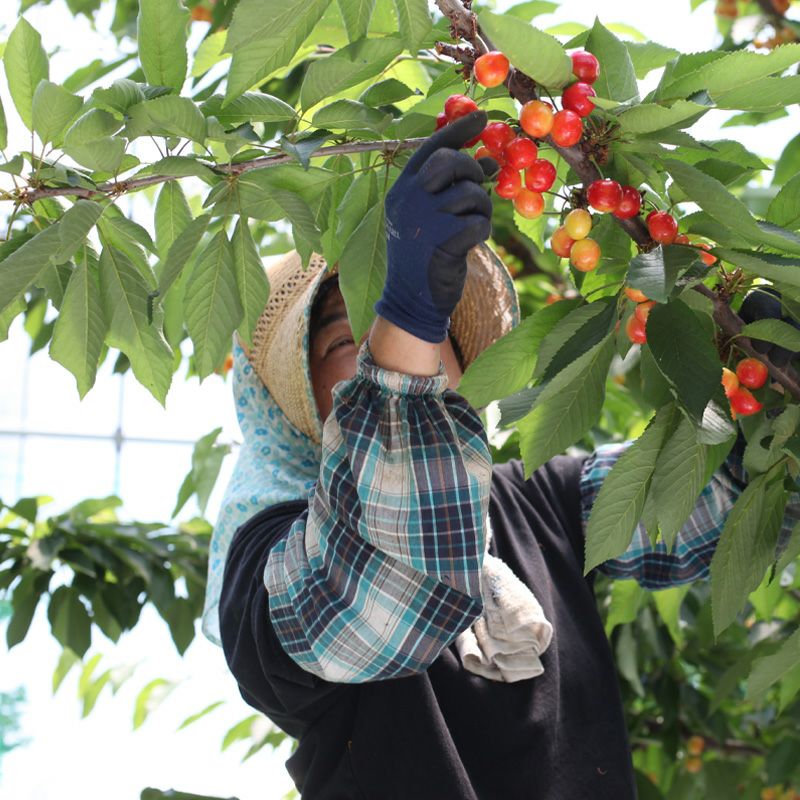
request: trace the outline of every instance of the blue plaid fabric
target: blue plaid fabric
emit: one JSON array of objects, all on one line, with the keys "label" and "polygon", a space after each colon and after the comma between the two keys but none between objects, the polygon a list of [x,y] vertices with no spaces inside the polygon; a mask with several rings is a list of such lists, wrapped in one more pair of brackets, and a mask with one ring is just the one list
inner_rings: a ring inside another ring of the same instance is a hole
[{"label": "blue plaid fabric", "polygon": [[334,411],[325,423],[320,479],[309,501],[309,512],[294,523],[287,536],[273,547],[265,570],[272,624],[285,651],[303,668],[327,680],[346,683],[412,675],[424,671],[459,633],[469,627],[482,611],[480,584],[491,479],[491,457],[481,419],[462,397],[449,390],[443,369],[433,378],[420,378],[382,370],[373,363],[366,344],[360,354],[355,378],[336,386]]}]

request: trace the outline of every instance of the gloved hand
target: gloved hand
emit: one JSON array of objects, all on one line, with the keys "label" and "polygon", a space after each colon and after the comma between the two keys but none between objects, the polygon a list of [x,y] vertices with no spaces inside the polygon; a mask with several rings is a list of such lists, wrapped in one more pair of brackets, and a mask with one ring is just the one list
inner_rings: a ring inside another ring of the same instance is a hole
[{"label": "gloved hand", "polygon": [[[745,297],[738,314],[745,323],[749,323],[764,319],[778,319],[790,324],[800,330],[800,324],[791,317],[784,314],[780,300],[781,296],[778,291],[770,287],[765,286],[751,292]],[[778,345],[762,340],[752,339],[753,346],[756,351],[767,356],[778,367],[784,367],[793,358],[800,355]]]},{"label": "gloved hand", "polygon": [[487,124],[486,112],[476,111],[458,119],[439,130],[426,141],[409,161],[387,195],[385,202],[387,249],[387,276],[383,293],[375,308],[379,315],[415,336],[428,342],[439,343],[445,339],[451,314],[461,297],[467,272],[466,256],[471,248],[490,237],[492,204],[482,182],[498,171],[497,162],[490,158],[476,160],[458,149],[479,134]]}]

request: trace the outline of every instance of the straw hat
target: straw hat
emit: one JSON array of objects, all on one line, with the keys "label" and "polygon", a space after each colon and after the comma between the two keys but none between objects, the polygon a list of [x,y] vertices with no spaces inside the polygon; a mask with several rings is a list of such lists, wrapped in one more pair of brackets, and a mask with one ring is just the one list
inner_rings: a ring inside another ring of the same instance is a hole
[{"label": "straw hat", "polygon": [[[328,269],[322,256],[313,253],[306,270],[297,251],[291,251],[266,267],[270,285],[270,296],[253,333],[253,347],[247,353],[256,373],[295,427],[316,442],[321,442],[322,424],[315,403],[309,365],[309,328],[312,305],[320,285],[337,271]],[[510,330],[519,320],[519,304],[512,280],[504,264],[488,245],[482,244],[470,250],[467,260],[468,270],[463,295],[451,318],[451,333],[459,345],[466,369],[483,350]]]}]

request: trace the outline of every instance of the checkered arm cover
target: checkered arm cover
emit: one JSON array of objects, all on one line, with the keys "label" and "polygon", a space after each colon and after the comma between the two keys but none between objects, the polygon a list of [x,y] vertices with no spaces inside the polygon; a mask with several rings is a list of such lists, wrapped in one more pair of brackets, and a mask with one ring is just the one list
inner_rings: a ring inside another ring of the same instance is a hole
[{"label": "checkered arm cover", "polygon": [[[741,464],[741,455],[735,448],[703,489],[690,516],[678,534],[673,552],[669,553],[661,540],[654,547],[643,525],[639,524],[635,530],[630,546],[622,555],[599,566],[598,571],[616,579],[634,579],[645,588],[656,590],[691,582],[708,576],[712,558],[728,515],[746,485],[747,475]],[[581,493],[582,517],[585,525],[603,481],[621,455],[633,442],[600,446],[584,463],[581,474]],[[800,519],[800,495],[793,494],[783,521],[778,548],[784,545],[793,527]]]},{"label": "checkered arm cover", "polygon": [[264,573],[272,625],[285,651],[304,669],[329,681],[351,684],[424,672],[450,642],[481,614],[480,581],[491,478],[491,457],[480,417],[458,394],[447,390],[445,372],[430,378],[414,377],[377,368],[365,344],[360,353],[355,378],[335,386],[334,408],[324,427],[320,478],[309,500],[309,513],[296,521],[283,539],[273,547]]}]

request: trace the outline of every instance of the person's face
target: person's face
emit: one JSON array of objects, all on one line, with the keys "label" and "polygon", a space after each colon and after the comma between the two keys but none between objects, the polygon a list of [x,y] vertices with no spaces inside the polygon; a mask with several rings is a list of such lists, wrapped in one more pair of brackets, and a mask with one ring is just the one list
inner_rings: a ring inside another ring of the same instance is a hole
[{"label": "person's face", "polygon": [[[332,388],[340,381],[350,379],[355,375],[357,354],[360,343],[355,343],[347,316],[345,304],[340,290],[337,288],[332,290],[324,300],[320,311],[315,333],[310,343],[310,370],[315,399],[321,418],[324,422],[332,408]],[[457,386],[462,374],[458,361],[449,339],[442,344],[441,353],[448,377],[448,386],[453,389]]]}]

